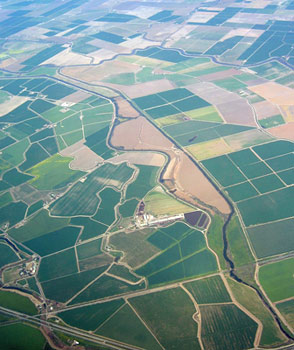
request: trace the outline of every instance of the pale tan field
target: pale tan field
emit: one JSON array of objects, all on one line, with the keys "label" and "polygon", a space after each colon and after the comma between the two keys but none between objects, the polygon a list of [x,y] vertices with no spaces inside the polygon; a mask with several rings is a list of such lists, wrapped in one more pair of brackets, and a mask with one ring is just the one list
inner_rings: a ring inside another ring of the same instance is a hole
[{"label": "pale tan field", "polygon": [[286,86],[284,86],[274,82],[268,82],[266,83],[254,86],[250,86],[249,89],[262,97],[267,100],[275,104],[280,105],[294,105],[294,90]]},{"label": "pale tan field", "polygon": [[87,98],[91,97],[92,95],[86,92],[80,90],[75,92],[74,93],[64,97],[64,98],[59,101],[67,102],[78,103],[86,99]]},{"label": "pale tan field", "polygon": [[163,152],[169,156],[170,161],[162,177],[163,183],[169,190],[173,190],[175,195],[183,200],[196,206],[206,205],[217,208],[221,212],[226,214],[231,211],[227,203],[203,174],[200,170],[185,153],[180,150],[145,118],[140,117],[120,124],[116,126],[112,134],[111,143],[114,147],[122,147],[126,150],[151,150]]},{"label": "pale tan field", "polygon": [[290,106],[280,106],[281,111],[285,121],[288,122],[294,122],[294,105]]},{"label": "pale tan field", "polygon": [[241,72],[235,69],[231,69],[223,71],[222,71],[205,75],[204,75],[198,78],[202,81],[211,81],[223,79],[228,77],[232,77],[233,76],[241,73]]},{"label": "pale tan field", "polygon": [[280,112],[279,108],[275,105],[268,101],[260,101],[262,102],[255,103],[253,106],[256,112],[258,119],[262,119],[270,117],[275,115],[280,114]]},{"label": "pale tan field", "polygon": [[294,122],[289,122],[289,123],[274,127],[267,130],[274,136],[278,138],[287,139],[293,141],[294,141]]},{"label": "pale tan field", "polygon": [[[10,96],[10,99],[5,101],[4,103],[0,104],[0,117],[8,113],[16,108],[29,99],[27,97],[19,96]],[[0,119],[1,121],[1,117]]]},{"label": "pale tan field", "polygon": [[91,58],[70,51],[70,48],[69,48],[65,50],[52,57],[45,61],[40,64],[42,65],[53,64],[57,66],[62,66],[82,64],[90,64],[91,62]]},{"label": "pale tan field", "polygon": [[118,115],[123,117],[130,118],[138,117],[140,115],[138,111],[132,107],[132,106],[127,100],[122,98],[123,97],[118,97],[114,100],[117,106],[117,111]]},{"label": "pale tan field", "polygon": [[110,75],[113,75],[123,73],[134,72],[134,73],[138,72],[141,68],[140,66],[126,62],[116,60],[112,62],[106,62],[98,66],[73,67],[63,68],[62,71],[65,74],[71,77],[76,78],[89,83],[93,83],[98,82]]},{"label": "pale tan field", "polygon": [[165,79],[161,79],[161,80],[152,81],[133,85],[129,86],[118,85],[114,84],[103,84],[107,86],[112,86],[118,88],[124,93],[131,98],[135,98],[143,96],[160,92],[176,88],[174,86],[169,80]]},{"label": "pale tan field", "polygon": [[165,158],[162,154],[151,152],[145,151],[139,152],[141,151],[134,152],[128,151],[130,152],[127,152],[109,159],[109,161],[115,164],[117,164],[126,161],[132,164],[146,165],[162,167],[165,163]]},{"label": "pale tan field", "polygon": [[74,159],[70,164],[70,168],[74,170],[88,171],[96,167],[99,163],[103,162],[103,159],[100,157],[98,155],[85,145],[83,144],[83,140],[82,140],[73,145],[61,151],[60,154],[63,156],[67,156],[74,157]]}]

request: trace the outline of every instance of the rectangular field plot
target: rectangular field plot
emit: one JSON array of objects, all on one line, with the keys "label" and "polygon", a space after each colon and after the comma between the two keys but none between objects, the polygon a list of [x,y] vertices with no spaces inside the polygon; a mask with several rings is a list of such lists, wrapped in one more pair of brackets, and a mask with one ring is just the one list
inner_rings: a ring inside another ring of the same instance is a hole
[{"label": "rectangular field plot", "polygon": [[275,171],[280,171],[291,168],[294,164],[294,153],[290,153],[283,156],[281,156],[269,159],[266,161],[269,166]]},{"label": "rectangular field plot", "polygon": [[0,247],[0,268],[5,265],[14,262],[18,261],[19,259],[17,255],[15,253],[7,244],[2,244],[1,242]]},{"label": "rectangular field plot", "polygon": [[282,182],[275,174],[273,174],[265,176],[255,179],[252,180],[252,184],[256,187],[259,192],[262,193],[270,192],[281,188],[285,186],[284,185]]},{"label": "rectangular field plot", "polygon": [[87,288],[73,300],[70,304],[74,304],[87,301],[105,298],[110,296],[123,294],[146,288],[145,287],[145,282],[136,285],[132,285],[121,280],[116,279],[107,275],[103,275],[97,280]]},{"label": "rectangular field plot", "polygon": [[[220,122],[218,126],[212,127],[200,130],[196,130],[192,129],[188,132],[175,137],[175,140],[183,146],[187,146],[211,140],[218,139],[222,137],[228,136],[244,132],[252,129],[252,127],[248,127],[239,125],[227,124],[221,124]],[[196,121],[195,124],[196,126]]]},{"label": "rectangular field plot", "polygon": [[38,189],[43,190],[49,190],[66,186],[69,182],[74,182],[85,174],[84,172],[72,170],[68,167],[73,158],[67,157],[63,157],[57,154],[52,157],[47,159],[31,168],[28,173],[34,176],[34,180],[33,178],[29,183]]},{"label": "rectangular field plot", "polygon": [[56,231],[68,225],[70,219],[66,218],[56,218],[49,216],[48,210],[42,210],[35,215],[24,225],[18,228],[14,228],[9,231],[9,235],[19,242],[22,242],[34,239],[48,233]]},{"label": "rectangular field plot", "polygon": [[238,206],[243,219],[246,226],[254,225],[278,220],[283,219],[294,216],[294,187],[287,187],[273,192],[239,202]]},{"label": "rectangular field plot", "polygon": [[202,161],[202,163],[207,169],[216,179],[222,186],[228,186],[232,185],[246,181],[246,178],[242,174],[227,156],[222,156]]},{"label": "rectangular field plot", "polygon": [[104,265],[87,271],[77,272],[70,275],[54,279],[47,281],[41,283],[43,290],[47,298],[61,302],[68,302],[72,298],[82,289],[104,272],[107,269],[108,265]]},{"label": "rectangular field plot", "polygon": [[248,228],[248,233],[254,249],[258,258],[262,258],[273,255],[285,253],[294,250],[294,220],[293,218],[280,221]]},{"label": "rectangular field plot", "polygon": [[294,258],[289,258],[284,260],[273,263],[268,264],[260,267],[259,274],[259,280],[266,293],[270,299],[274,302],[288,298],[293,297],[294,295],[294,282],[293,278],[294,262]]},{"label": "rectangular field plot", "polygon": [[[155,262],[158,263],[157,271],[147,277],[150,285],[157,285],[167,283],[172,281],[181,280],[188,278],[204,275],[211,273],[217,270],[217,267],[214,255],[206,249],[204,249],[191,255],[184,259],[177,259],[177,261],[175,256],[173,261],[165,262],[168,260],[162,261],[162,260]],[[172,248],[166,252],[173,253]],[[168,266],[165,268],[163,267]]]},{"label": "rectangular field plot", "polygon": [[289,153],[294,152],[294,144],[288,141],[283,141],[279,140],[281,141],[275,141],[265,144],[253,147],[254,152],[256,152],[261,158],[265,160],[271,158],[280,156]]},{"label": "rectangular field plot", "polygon": [[234,305],[214,305],[212,306],[200,306],[200,308],[202,323],[201,336],[203,343],[205,349],[226,350],[247,349],[253,347],[255,336],[257,329],[257,324],[246,314]]},{"label": "rectangular field plot", "polygon": [[113,315],[100,327],[99,327],[95,333],[125,343],[141,347],[148,350],[158,350],[162,349],[153,336],[142,322],[135,313],[130,306],[126,304],[119,311]]},{"label": "rectangular field plot", "polygon": [[272,172],[270,168],[268,168],[264,162],[256,162],[258,163],[254,163],[241,166],[240,167],[241,170],[248,179],[251,179],[269,174]]},{"label": "rectangular field plot", "polygon": [[288,185],[293,185],[294,183],[294,168],[290,169],[277,173],[280,178]]},{"label": "rectangular field plot", "polygon": [[74,327],[85,330],[90,331],[94,331],[116,311],[125,303],[122,299],[118,299],[113,301],[87,306],[77,308],[59,313],[58,316],[67,324]]},{"label": "rectangular field plot", "polygon": [[28,241],[24,242],[24,246],[25,245],[35,252],[41,256],[51,254],[70,247],[74,245],[79,234],[81,228],[71,226],[67,226],[61,229],[41,236]]},{"label": "rectangular field plot", "polygon": [[235,185],[228,187],[225,188],[225,191],[228,193],[232,200],[236,202],[253,197],[258,195],[258,193],[254,187],[248,182],[243,182],[243,183]]},{"label": "rectangular field plot", "polygon": [[179,88],[170,90],[156,94],[148,95],[143,97],[135,98],[134,102],[150,116],[155,119],[163,118],[172,115],[178,114],[182,112],[193,111],[194,114],[197,109],[201,109],[210,105],[208,102],[190,92],[190,91],[184,88]]},{"label": "rectangular field plot", "polygon": [[42,259],[39,269],[38,273],[38,277],[40,281],[45,281],[72,274],[77,272],[77,263],[75,253],[73,248],[51,255]]},{"label": "rectangular field plot", "polygon": [[192,317],[196,310],[192,302],[186,293],[181,288],[176,288],[129,299],[129,301],[159,341],[166,349],[197,350],[201,349],[197,339],[197,324]]},{"label": "rectangular field plot", "polygon": [[208,278],[200,279],[192,282],[186,283],[185,286],[192,294],[198,304],[220,303],[223,302],[231,302],[230,296],[220,276],[216,276]]}]

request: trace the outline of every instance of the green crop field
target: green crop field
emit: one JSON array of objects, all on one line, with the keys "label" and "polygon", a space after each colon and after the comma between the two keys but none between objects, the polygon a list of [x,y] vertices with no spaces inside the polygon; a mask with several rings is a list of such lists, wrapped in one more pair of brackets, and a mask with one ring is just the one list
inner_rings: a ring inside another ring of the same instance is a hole
[{"label": "green crop field", "polygon": [[25,242],[23,243],[32,250],[41,256],[44,256],[50,254],[55,253],[59,251],[70,247],[74,245],[78,237],[81,228],[70,226],[66,226],[66,227],[50,233],[41,236]]},{"label": "green crop field", "polygon": [[118,299],[113,301],[87,306],[77,308],[59,313],[58,316],[66,323],[74,327],[90,331],[94,331],[96,329],[102,324],[117,310],[125,303],[122,299]]},{"label": "green crop field", "polygon": [[121,192],[118,192],[111,188],[106,188],[99,192],[99,196],[101,201],[99,206],[98,211],[94,216],[93,219],[94,219],[105,225],[111,225],[115,220],[116,219],[115,214],[115,206],[119,203],[121,196]]},{"label": "green crop field", "polygon": [[273,221],[290,217],[294,216],[294,187],[287,187],[273,192],[249,199],[243,201],[238,203],[238,207],[243,218],[245,225],[247,226],[265,223]]},{"label": "green crop field", "polygon": [[79,239],[82,241],[102,235],[107,230],[108,226],[93,220],[91,218],[85,217],[73,217],[70,222],[71,224],[81,226],[83,227],[82,233]]},{"label": "green crop field", "polygon": [[20,323],[9,325],[3,325],[0,329],[1,342],[3,349],[12,350],[39,350],[44,348],[46,341],[39,329]]},{"label": "green crop field", "polygon": [[38,277],[40,281],[45,281],[72,274],[77,272],[77,263],[75,253],[73,248],[69,249],[61,252],[50,255],[44,258],[42,258],[38,273]]},{"label": "green crop field", "polygon": [[130,344],[152,350],[154,349],[157,350],[161,349],[160,345],[158,344],[156,340],[135,313],[129,305],[124,305],[121,309],[107,320],[95,333],[107,337],[117,340],[124,343]]},{"label": "green crop field", "polygon": [[179,349],[188,350],[192,349],[199,350],[200,346],[197,339],[197,324],[192,318],[192,317],[196,310],[192,302],[186,293],[181,288],[176,288],[129,299],[129,301],[162,345],[168,349]]},{"label": "green crop field", "polygon": [[0,268],[5,265],[16,261],[19,259],[18,257],[12,249],[6,244],[2,244],[1,242],[0,247]]},{"label": "green crop field", "polygon": [[138,168],[138,174],[136,178],[132,183],[128,185],[126,193],[126,199],[135,198],[136,198],[140,199],[144,197],[148,191],[152,189],[156,184],[159,168],[154,166],[138,165],[135,166]]},{"label": "green crop field", "polygon": [[200,306],[200,310],[202,318],[201,338],[205,348],[219,350],[235,350],[236,348],[241,349],[246,349],[252,347],[254,341],[257,328],[257,324],[248,316],[242,311],[234,305],[212,305],[208,306]]},{"label": "green crop field", "polygon": [[248,233],[253,246],[258,258],[261,258],[269,256],[288,252],[294,250],[294,239],[293,234],[294,226],[294,222],[293,218],[280,221],[248,228]]},{"label": "green crop field", "polygon": [[238,267],[246,265],[252,263],[254,260],[244,233],[237,216],[234,216],[231,220],[227,228],[227,236],[229,247],[230,253],[233,259],[235,266]]},{"label": "green crop field", "polygon": [[120,265],[114,264],[107,273],[117,276],[133,283],[135,283],[139,281],[141,279],[132,274],[128,268],[123,265]]},{"label": "green crop field", "polygon": [[225,302],[231,302],[230,296],[220,276],[219,275],[208,278],[206,278],[187,283],[186,282],[185,286],[191,293],[195,299],[198,304],[220,303]]},{"label": "green crop field", "polygon": [[47,210],[42,210],[30,219],[27,224],[18,228],[14,228],[9,231],[9,235],[18,241],[22,242],[36,238],[48,233],[58,230],[65,226],[69,223],[69,219],[65,218],[58,218],[50,217]]},{"label": "green crop field", "polygon": [[145,288],[145,283],[143,282],[137,285],[131,285],[121,280],[119,280],[109,276],[103,275],[80,294],[70,303],[74,304],[87,301],[106,298],[107,297],[115,295],[118,295],[138,290]]},{"label": "green crop field", "polygon": [[96,240],[91,240],[90,242],[78,245],[77,246],[77,252],[79,260],[85,259],[88,258],[102,254],[101,245],[102,240],[101,238]]},{"label": "green crop field", "polygon": [[108,266],[105,265],[103,266],[86,271],[81,272],[72,274],[68,276],[58,278],[47,281],[41,283],[43,290],[47,298],[61,302],[67,302],[77,294],[82,289],[104,272]]},{"label": "green crop field", "polygon": [[124,163],[118,166],[108,163],[106,163],[98,168],[98,169],[89,174],[84,182],[79,182],[72,187],[64,196],[55,202],[51,209],[52,214],[60,216],[93,215],[95,212],[99,203],[99,200],[96,194],[99,190],[108,185],[112,185],[118,188],[121,188],[122,184],[130,178],[134,170],[130,168]]},{"label": "green crop field", "polygon": [[153,256],[160,251],[160,250],[147,241],[149,231],[142,230],[138,230],[127,234],[123,232],[121,232],[110,237],[110,244],[117,250],[121,251],[125,253],[123,260],[125,262],[130,266],[134,268],[142,264]]},{"label": "green crop field", "polygon": [[84,173],[80,171],[70,170],[69,165],[73,158],[67,157],[63,157],[58,154],[56,154],[31,168],[28,173],[35,177],[29,183],[38,189],[43,190],[50,190],[63,187],[72,182],[75,182],[76,180],[84,175]]},{"label": "green crop field", "polygon": [[294,300],[292,299],[289,300],[281,303],[276,304],[276,305],[278,309],[282,314],[285,318],[288,323],[293,327],[294,325]]},{"label": "green crop field", "polygon": [[274,346],[281,345],[286,339],[282,332],[280,330],[269,310],[265,307],[263,303],[257,294],[254,290],[244,285],[233,280],[228,278],[227,280],[234,296],[238,302],[256,317],[261,321],[263,325],[263,329],[260,342],[260,346]]},{"label": "green crop field", "polygon": [[275,302],[281,300],[292,297],[294,296],[294,283],[293,279],[294,259],[290,258],[284,260],[262,266],[259,271],[259,280],[262,286],[270,299]]},{"label": "green crop field", "polygon": [[124,202],[124,203],[119,206],[119,212],[122,216],[123,217],[130,217],[134,215],[136,209],[139,202],[137,199],[131,199]]},{"label": "green crop field", "polygon": [[227,156],[222,156],[211,159],[202,161],[202,163],[206,168],[216,179],[222,186],[228,186],[236,184],[242,182],[246,181],[246,178],[242,174],[235,166]]},{"label": "green crop field", "polygon": [[35,306],[30,300],[30,299],[22,295],[15,293],[2,290],[0,290],[0,305],[5,308],[11,309],[18,312],[25,313],[29,315],[35,315],[37,314],[37,310]]}]

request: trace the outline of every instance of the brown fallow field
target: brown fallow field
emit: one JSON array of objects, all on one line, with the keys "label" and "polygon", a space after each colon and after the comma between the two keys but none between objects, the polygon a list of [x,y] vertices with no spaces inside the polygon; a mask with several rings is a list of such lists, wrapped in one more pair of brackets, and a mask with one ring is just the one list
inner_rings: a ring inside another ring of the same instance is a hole
[{"label": "brown fallow field", "polygon": [[127,100],[122,98],[123,97],[118,97],[114,99],[114,101],[117,107],[117,115],[122,117],[131,118],[135,118],[140,116],[139,112],[134,108],[132,106]]},{"label": "brown fallow field", "polygon": [[121,148],[125,150],[140,150],[157,151],[162,152],[169,156],[170,160],[162,178],[164,185],[178,197],[198,207],[203,203],[203,206],[207,205],[215,208],[223,214],[227,214],[231,211],[228,204],[225,200],[187,155],[183,151],[179,149],[166,137],[150,122],[143,116],[138,118],[129,120],[115,126],[110,142],[114,147]]}]

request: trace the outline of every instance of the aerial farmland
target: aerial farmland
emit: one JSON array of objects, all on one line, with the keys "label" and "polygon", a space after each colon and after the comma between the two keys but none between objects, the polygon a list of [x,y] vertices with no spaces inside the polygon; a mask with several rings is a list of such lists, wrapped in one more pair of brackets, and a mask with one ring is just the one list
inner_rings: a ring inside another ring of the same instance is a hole
[{"label": "aerial farmland", "polygon": [[227,350],[294,349],[294,13],[294,1],[228,1],[160,0],[148,1],[104,0],[32,1],[6,0],[0,4],[0,350],[111,350]]}]

